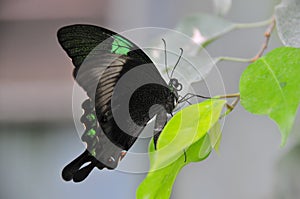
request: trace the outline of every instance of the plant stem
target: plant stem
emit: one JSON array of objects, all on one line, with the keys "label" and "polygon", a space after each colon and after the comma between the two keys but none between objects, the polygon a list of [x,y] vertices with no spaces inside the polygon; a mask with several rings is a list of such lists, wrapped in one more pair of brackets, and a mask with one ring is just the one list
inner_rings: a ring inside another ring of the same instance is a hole
[{"label": "plant stem", "polygon": [[275,27],[275,18],[276,17],[272,16],[273,17],[265,21],[249,24],[237,24],[237,27],[240,28],[249,28],[258,27],[262,26],[269,25],[267,29],[264,34],[265,38],[265,40],[261,48],[258,52],[253,58],[249,59],[243,58],[229,57],[223,56],[225,57],[220,57],[216,58],[215,64],[221,61],[230,61],[237,62],[250,63],[255,61],[262,56],[265,50],[268,46],[271,34]]},{"label": "plant stem", "polygon": [[217,99],[231,98],[239,98],[240,97],[240,93],[234,93],[232,94],[228,94],[220,96],[217,96]]},{"label": "plant stem", "polygon": [[203,43],[202,44],[201,49],[200,47],[198,50],[199,52],[203,49],[202,47],[205,47],[215,40],[223,35],[224,35],[237,29],[255,28],[269,25],[272,21],[273,19],[273,15],[271,18],[263,21],[251,23],[235,23],[229,28],[225,31],[223,32],[219,35],[211,38]]},{"label": "plant stem", "polygon": [[251,62],[254,62],[261,57],[268,46],[268,45],[270,38],[271,34],[275,27],[275,17],[272,17],[272,18],[271,22],[269,26],[265,32],[264,34],[265,38],[265,42],[263,43],[261,48],[257,54],[251,59]]},{"label": "plant stem", "polygon": [[231,98],[237,98],[230,104],[227,103],[226,105],[228,109],[227,110],[220,118],[222,118],[229,114],[236,106],[238,103],[240,99],[240,93],[235,93],[231,94],[227,94],[222,96],[217,96],[216,99]]},{"label": "plant stem", "polygon": [[235,26],[235,29],[252,28],[255,28],[265,26],[270,24],[274,20],[274,16],[271,17],[271,18],[264,21],[257,22],[253,23],[239,23],[238,25],[238,22]]},{"label": "plant stem", "polygon": [[225,57],[220,57],[216,58],[216,63],[220,62],[221,61],[227,61],[240,62],[247,63],[252,61],[252,59],[240,58],[233,57],[229,57],[223,56]]}]

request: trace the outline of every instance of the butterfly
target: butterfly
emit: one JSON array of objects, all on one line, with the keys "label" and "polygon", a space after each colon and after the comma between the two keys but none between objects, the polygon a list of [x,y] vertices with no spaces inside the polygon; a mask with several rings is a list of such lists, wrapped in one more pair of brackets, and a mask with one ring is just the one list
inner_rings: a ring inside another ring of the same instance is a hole
[{"label": "butterfly", "polygon": [[[180,57],[174,67],[168,83],[165,82],[155,65],[142,49],[126,38],[110,30],[92,25],[78,24],[63,27],[58,30],[57,35],[59,43],[71,59],[74,66],[73,76],[76,81],[83,89],[87,94],[88,98],[81,104],[84,111],[81,121],[85,127],[85,131],[81,138],[87,145],[87,149],[79,156],[65,167],[62,172],[62,176],[64,180],[78,182],[83,181],[96,166],[99,169],[115,169],[120,161],[132,146],[150,119],[156,116],[155,126],[153,136],[156,145],[159,135],[167,122],[168,115],[172,113],[179,101],[178,91],[182,90],[182,85],[176,78],[172,78],[174,70],[178,63]],[[163,40],[165,48],[165,61],[166,59],[166,42]],[[183,52],[181,48],[181,58]]]}]

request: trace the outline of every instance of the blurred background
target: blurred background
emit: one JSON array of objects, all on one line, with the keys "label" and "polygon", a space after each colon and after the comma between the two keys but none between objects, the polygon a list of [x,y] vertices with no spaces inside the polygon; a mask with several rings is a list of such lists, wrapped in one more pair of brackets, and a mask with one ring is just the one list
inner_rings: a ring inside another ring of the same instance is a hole
[{"label": "blurred background", "polygon": [[[146,174],[133,174],[116,171],[94,171],[83,183],[64,182],[61,177],[61,170],[67,163],[84,150],[75,128],[72,115],[72,94],[73,84],[72,73],[73,67],[70,60],[57,42],[56,33],[60,27],[75,23],[89,23],[105,27],[119,32],[134,28],[151,26],[155,27],[174,28],[180,19],[189,14],[199,12],[213,13],[213,5],[211,0],[167,0],[163,1],[119,0],[50,0],[0,0],[0,7],[0,180],[0,199],[29,199],[75,198],[135,198],[135,190]],[[183,169],[176,180],[171,198],[177,199],[184,198],[188,199],[201,198],[219,199],[223,198],[264,199],[278,198],[293,199],[300,198],[300,181],[299,116],[297,116],[289,141],[284,148],[280,147],[280,134],[274,122],[263,116],[256,116],[248,113],[239,105],[227,119],[223,131],[223,138],[220,149],[220,156],[214,153],[203,162],[189,165]],[[230,56],[246,58],[252,57],[260,48],[263,41],[265,28],[256,28],[231,32],[207,47],[207,51],[214,56]],[[270,0],[233,0],[231,9],[225,18],[231,21],[245,23],[266,20],[272,15],[274,7],[278,1]],[[238,91],[239,78],[246,65],[238,63],[224,62],[217,64],[222,74],[227,92],[233,93]],[[269,50],[281,45],[276,35],[272,35]]]}]

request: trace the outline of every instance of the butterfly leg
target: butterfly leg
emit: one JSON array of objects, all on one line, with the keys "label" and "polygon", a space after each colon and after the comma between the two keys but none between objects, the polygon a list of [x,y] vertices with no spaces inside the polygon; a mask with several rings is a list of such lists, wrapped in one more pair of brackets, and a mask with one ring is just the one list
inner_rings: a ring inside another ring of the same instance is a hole
[{"label": "butterfly leg", "polygon": [[156,117],[154,129],[153,135],[154,143],[154,147],[156,151],[157,148],[156,147],[159,136],[167,122],[167,112],[164,110],[163,110],[157,114]]}]

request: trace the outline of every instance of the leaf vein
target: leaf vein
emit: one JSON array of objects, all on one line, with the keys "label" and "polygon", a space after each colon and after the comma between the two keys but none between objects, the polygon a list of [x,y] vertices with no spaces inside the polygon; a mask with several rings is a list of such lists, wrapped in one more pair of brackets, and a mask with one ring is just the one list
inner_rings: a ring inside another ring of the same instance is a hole
[{"label": "leaf vein", "polygon": [[262,59],[263,62],[266,66],[268,70],[273,77],[276,83],[281,95],[284,105],[287,106],[286,100],[284,94],[284,93],[280,85],[280,81],[279,83],[278,79],[273,71],[271,67],[266,61],[265,59]]}]

